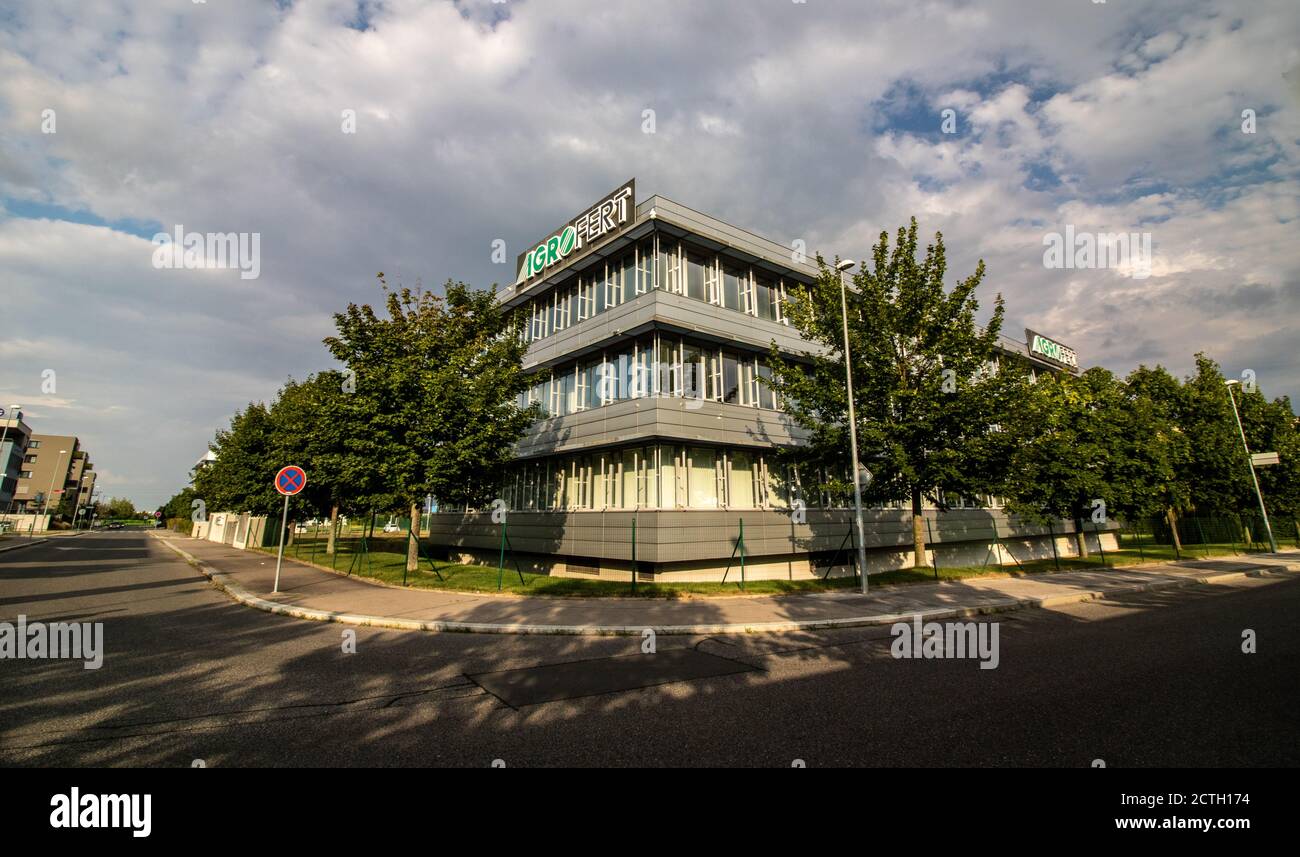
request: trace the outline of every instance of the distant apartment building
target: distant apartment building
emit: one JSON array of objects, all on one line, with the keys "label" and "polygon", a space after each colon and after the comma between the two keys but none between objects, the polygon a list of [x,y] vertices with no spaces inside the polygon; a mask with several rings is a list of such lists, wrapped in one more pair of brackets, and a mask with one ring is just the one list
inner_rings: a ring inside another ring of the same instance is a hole
[{"label": "distant apartment building", "polygon": [[78,437],[32,433],[28,442],[14,497],[15,511],[40,513],[48,506],[52,513],[69,493],[79,493],[82,475],[87,468],[88,456],[81,448]]}]

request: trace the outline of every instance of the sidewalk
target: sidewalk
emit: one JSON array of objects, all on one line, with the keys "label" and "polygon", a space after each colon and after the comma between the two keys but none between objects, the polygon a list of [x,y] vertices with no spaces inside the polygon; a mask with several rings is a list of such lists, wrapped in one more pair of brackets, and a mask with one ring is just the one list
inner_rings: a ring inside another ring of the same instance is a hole
[{"label": "sidewalk", "polygon": [[670,600],[627,598],[563,598],[506,596],[427,590],[409,590],[373,584],[286,560],[282,567],[279,594],[272,594],[276,558],[259,552],[241,550],[156,530],[150,535],[181,555],[238,602],[271,612],[306,619],[411,630],[527,634],[639,635],[648,628],[660,634],[721,634],[805,630],[887,624],[917,616],[932,620],[1033,607],[1048,607],[1126,593],[1201,583],[1217,578],[1272,572],[1300,572],[1300,551],[1226,559],[1196,560],[1137,568],[1071,572],[877,588],[869,596],[844,591],[759,597]]}]

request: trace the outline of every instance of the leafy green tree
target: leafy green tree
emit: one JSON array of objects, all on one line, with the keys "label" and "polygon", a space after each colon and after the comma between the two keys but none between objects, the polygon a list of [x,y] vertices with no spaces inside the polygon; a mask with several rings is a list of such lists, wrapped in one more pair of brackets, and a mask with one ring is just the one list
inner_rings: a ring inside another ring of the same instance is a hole
[{"label": "leafy green tree", "polygon": [[1193,452],[1187,434],[1179,423],[1183,405],[1184,393],[1180,381],[1160,365],[1153,368],[1140,366],[1128,375],[1126,379],[1129,395],[1144,407],[1150,408],[1154,424],[1150,430],[1155,440],[1162,448],[1169,466],[1155,477],[1154,493],[1159,499],[1159,509],[1140,507],[1120,511],[1132,520],[1145,515],[1160,513],[1168,519],[1175,548],[1182,549],[1176,519],[1191,506],[1191,490],[1188,475]]},{"label": "leafy green tree", "polygon": [[[1266,507],[1270,513],[1294,518],[1300,511],[1300,430],[1288,396],[1269,402],[1259,387],[1237,391],[1237,403],[1251,453],[1278,452],[1280,464],[1260,466],[1255,468]],[[1258,501],[1252,489],[1239,508],[1243,510],[1256,508]],[[1242,471],[1248,474],[1246,454],[1238,441],[1238,457]]]},{"label": "leafy green tree", "polygon": [[299,495],[303,502],[298,509],[317,516],[328,516],[330,521],[326,550],[327,555],[334,552],[338,515],[363,513],[373,508],[392,508],[394,498],[385,492],[374,465],[378,454],[368,430],[369,416],[363,402],[352,395],[347,374],[339,371],[323,371],[302,382],[288,381],[269,410],[272,423],[272,454],[277,462],[302,466],[308,474],[307,488]]},{"label": "leafy green tree", "polygon": [[217,454],[217,460],[195,472],[194,485],[197,498],[202,499],[210,512],[224,510],[272,516],[279,513],[283,501],[273,487],[274,474],[280,469],[272,452],[273,426],[267,406],[261,403],[250,403],[245,409],[234,414],[228,429],[219,430],[210,448]]},{"label": "leafy green tree", "polygon": [[[864,489],[864,501],[911,500],[915,566],[926,566],[923,506],[927,498],[944,511],[953,495],[978,496],[1000,483],[1004,458],[991,453],[1007,444],[998,424],[1026,384],[1023,367],[1010,360],[999,371],[992,371],[1005,310],[999,294],[990,320],[982,330],[976,324],[976,291],[985,275],[983,262],[949,291],[945,289],[946,259],[941,233],[918,259],[916,218],[898,231],[892,251],[887,233],[881,232],[871,264],[854,275],[846,300],[860,459],[872,476]],[[826,490],[843,497],[851,488],[840,275],[819,259],[820,275],[812,287],[791,302],[788,316],[804,338],[820,346],[789,359],[773,346],[774,386],[785,398],[787,412],[810,434],[809,446],[785,453],[800,464],[804,485],[816,480]]]},{"label": "leafy green tree", "polygon": [[[356,390],[352,404],[369,417],[363,428],[368,441],[366,464],[379,475],[384,492],[409,505],[413,531],[418,537],[419,503],[429,494],[450,505],[483,505],[495,496],[503,468],[510,459],[514,445],[537,416],[536,408],[520,409],[515,397],[528,386],[520,367],[526,347],[499,308],[494,291],[475,290],[463,283],[447,282],[444,296],[404,288],[387,294],[385,317],[367,305],[351,304],[345,312],[334,315],[338,334],[324,340],[332,355],[354,373]],[[415,543],[408,547],[408,566],[415,566]]]},{"label": "leafy green tree", "polygon": [[106,503],[106,513],[109,518],[114,519],[127,519],[135,517],[137,512],[133,503],[129,499],[121,497],[111,497]]},{"label": "leafy green tree", "polygon": [[1185,477],[1190,495],[1190,504],[1198,514],[1219,515],[1232,514],[1254,506],[1253,491],[1224,378],[1218,364],[1202,353],[1196,355],[1196,373],[1184,381],[1178,422],[1187,440],[1190,454],[1186,463]]},{"label": "leafy green tree", "polygon": [[187,518],[191,517],[193,509],[192,502],[197,497],[194,487],[187,486],[168,500],[161,508],[166,519]]}]

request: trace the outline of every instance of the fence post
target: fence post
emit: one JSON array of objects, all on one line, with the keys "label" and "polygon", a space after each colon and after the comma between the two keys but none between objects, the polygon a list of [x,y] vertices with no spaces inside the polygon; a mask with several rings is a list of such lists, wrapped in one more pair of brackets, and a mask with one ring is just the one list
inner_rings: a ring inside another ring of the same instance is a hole
[{"label": "fence post", "polygon": [[636,526],[637,522],[635,512],[632,523],[631,538],[631,586],[632,594],[636,595],[637,583],[636,537]]},{"label": "fence post", "polygon": [[1108,567],[1105,556],[1104,549],[1102,542],[1102,536],[1099,523],[1095,523],[1094,528],[1098,543],[1098,550],[1103,568],[1107,568]]},{"label": "fence post", "polygon": [[1199,516],[1195,518],[1197,524],[1198,534],[1200,537],[1203,548],[1203,553],[1205,557],[1209,558],[1209,546],[1206,540],[1200,517]]},{"label": "fence post", "polygon": [[1060,571],[1059,555],[1057,549],[1054,531],[1054,526],[1050,518],[1048,522],[1049,533],[1054,559],[1056,571]]}]

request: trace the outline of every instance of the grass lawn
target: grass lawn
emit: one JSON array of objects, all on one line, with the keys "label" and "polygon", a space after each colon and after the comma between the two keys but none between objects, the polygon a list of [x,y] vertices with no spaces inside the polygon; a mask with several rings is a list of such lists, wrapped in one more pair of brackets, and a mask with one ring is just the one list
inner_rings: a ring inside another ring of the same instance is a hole
[{"label": "grass lawn", "polygon": [[[405,574],[405,537],[375,535],[368,555],[356,556],[360,540],[340,538],[333,562],[325,552],[325,539],[301,534],[285,549],[287,557],[347,572],[350,565],[355,575],[394,585],[416,588],[479,592],[498,592],[498,570],[493,567],[421,559],[419,572]],[[746,594],[755,595],[842,590],[858,586],[856,578],[837,577],[826,580],[750,580],[741,591],[738,568],[732,570],[727,583],[691,582],[656,583],[638,582],[635,597],[668,598]],[[566,597],[632,597],[630,582],[556,577],[524,572],[523,583],[507,557],[506,569],[500,576],[501,592]],[[1051,558],[1003,566],[943,566],[941,549],[937,579],[950,581],[982,577],[1000,577],[1053,572],[1058,568]],[[1123,550],[1105,553],[1105,567],[1174,561],[1172,546],[1125,540]],[[871,586],[911,584],[936,581],[934,568],[890,571],[871,575]],[[1240,554],[1240,544],[1187,545],[1182,552],[1183,560]],[[1061,557],[1059,570],[1103,569],[1102,557],[1095,554],[1086,559]],[[274,556],[276,548],[260,549]]]}]

